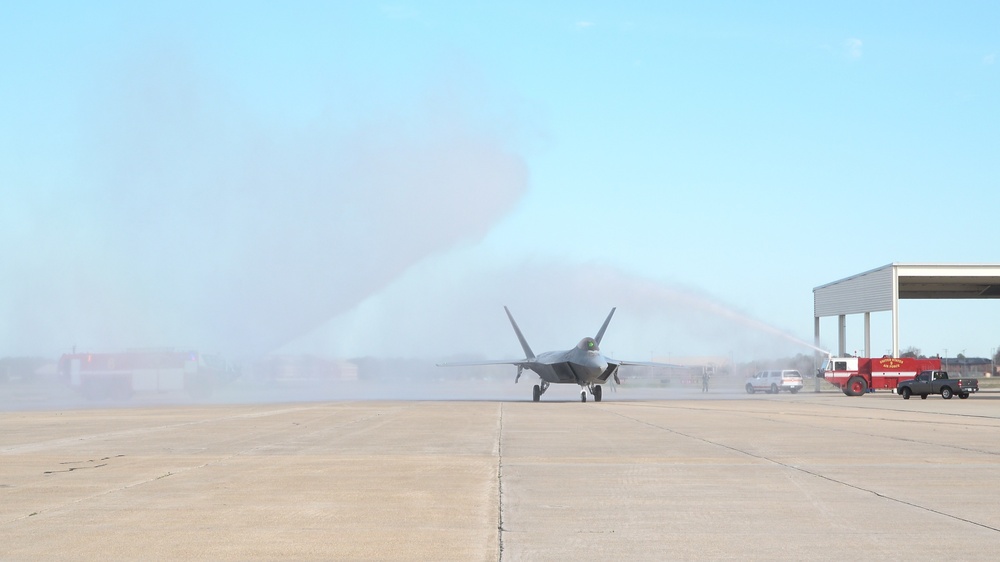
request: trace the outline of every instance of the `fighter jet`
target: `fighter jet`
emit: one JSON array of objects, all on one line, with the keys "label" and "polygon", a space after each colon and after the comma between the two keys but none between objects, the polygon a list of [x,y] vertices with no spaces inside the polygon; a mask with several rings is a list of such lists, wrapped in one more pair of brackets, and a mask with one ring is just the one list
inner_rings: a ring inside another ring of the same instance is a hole
[{"label": "fighter jet", "polygon": [[581,388],[580,394],[582,402],[586,402],[588,391],[593,397],[597,403],[602,400],[602,384],[612,377],[616,384],[621,384],[617,371],[620,366],[627,365],[662,367],[681,367],[683,366],[661,363],[617,360],[605,356],[600,353],[599,346],[616,308],[612,308],[608,316],[595,336],[582,338],[574,348],[564,351],[550,351],[535,355],[527,342],[508,308],[503,306],[526,357],[524,359],[512,360],[498,360],[475,362],[456,362],[440,364],[437,366],[468,366],[509,364],[517,366],[516,384],[525,369],[535,372],[540,378],[540,383],[533,386],[532,399],[537,403],[552,383],[578,384]]}]

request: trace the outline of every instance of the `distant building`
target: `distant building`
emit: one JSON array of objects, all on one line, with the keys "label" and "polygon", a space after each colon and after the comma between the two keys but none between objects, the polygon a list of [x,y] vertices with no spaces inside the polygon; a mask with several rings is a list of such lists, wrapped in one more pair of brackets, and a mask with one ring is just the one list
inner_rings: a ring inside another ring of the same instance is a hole
[{"label": "distant building", "polygon": [[253,377],[261,380],[282,381],[308,380],[313,381],[358,381],[358,368],[356,364],[347,361],[323,358],[310,355],[271,355],[255,363],[252,368]]},{"label": "distant building", "polygon": [[964,376],[977,377],[992,377],[993,364],[989,358],[957,357],[953,358],[941,357],[942,369],[952,373],[957,373]]},{"label": "distant building", "polygon": [[677,366],[669,368],[659,367],[626,366],[620,367],[619,374],[623,381],[631,381],[642,384],[669,385],[677,386],[690,385],[701,385],[701,377],[706,368],[712,376],[721,376],[730,373],[730,361],[728,357],[706,356],[691,356],[689,357],[653,357],[652,362],[672,364]]}]

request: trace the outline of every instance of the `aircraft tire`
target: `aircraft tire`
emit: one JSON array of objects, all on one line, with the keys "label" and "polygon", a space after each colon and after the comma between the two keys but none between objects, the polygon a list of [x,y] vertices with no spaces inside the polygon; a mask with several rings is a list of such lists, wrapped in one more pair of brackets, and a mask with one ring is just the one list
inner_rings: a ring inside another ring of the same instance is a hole
[{"label": "aircraft tire", "polygon": [[534,385],[533,387],[532,394],[532,398],[534,402],[539,402],[540,400],[541,393],[539,385]]},{"label": "aircraft tire", "polygon": [[602,400],[602,388],[600,385],[596,385],[593,390],[594,400],[596,402],[601,402]]},{"label": "aircraft tire", "polygon": [[581,402],[586,402],[586,390],[581,390]]}]

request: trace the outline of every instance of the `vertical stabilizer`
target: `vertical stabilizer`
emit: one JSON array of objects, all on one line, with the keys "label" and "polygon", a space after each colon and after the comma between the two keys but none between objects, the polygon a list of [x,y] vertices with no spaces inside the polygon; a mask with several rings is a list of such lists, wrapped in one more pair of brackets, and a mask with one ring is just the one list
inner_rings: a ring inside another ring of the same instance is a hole
[{"label": "vertical stabilizer", "polygon": [[600,346],[601,341],[605,332],[608,327],[612,317],[616,309],[613,307],[610,312],[594,339],[597,345]]},{"label": "vertical stabilizer", "polygon": [[511,314],[508,308],[504,306],[505,311],[519,340],[527,359],[534,359],[535,356]]}]

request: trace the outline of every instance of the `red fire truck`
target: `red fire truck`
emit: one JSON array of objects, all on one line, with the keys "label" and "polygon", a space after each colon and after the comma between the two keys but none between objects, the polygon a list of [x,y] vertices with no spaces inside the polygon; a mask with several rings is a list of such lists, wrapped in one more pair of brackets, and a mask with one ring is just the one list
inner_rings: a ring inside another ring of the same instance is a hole
[{"label": "red fire truck", "polygon": [[914,378],[919,372],[927,370],[940,370],[941,362],[939,358],[918,359],[914,358],[897,358],[885,356],[881,358],[842,357],[829,357],[816,375],[840,388],[849,396],[860,396],[872,389],[895,389],[899,381]]},{"label": "red fire truck", "polygon": [[150,351],[132,351],[121,353],[80,353],[64,354],[59,361],[59,372],[70,386],[90,399],[127,399],[137,392],[147,392],[162,393],[181,390],[195,397],[208,397],[216,384],[227,379],[227,374],[231,371],[219,356],[205,355],[193,351],[154,350]]}]

